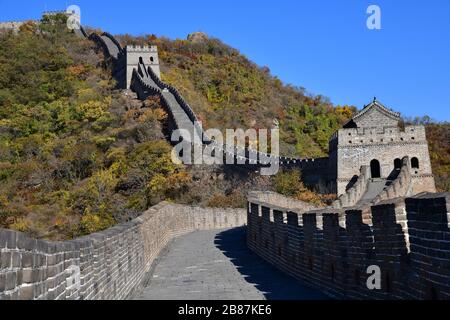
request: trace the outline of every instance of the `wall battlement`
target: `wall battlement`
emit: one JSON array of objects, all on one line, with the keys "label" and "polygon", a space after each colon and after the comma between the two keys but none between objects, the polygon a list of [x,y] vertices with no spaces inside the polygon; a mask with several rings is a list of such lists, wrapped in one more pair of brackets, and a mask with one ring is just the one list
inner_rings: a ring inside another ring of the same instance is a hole
[{"label": "wall battlement", "polygon": [[425,126],[406,126],[404,131],[397,127],[369,128],[371,127],[363,128],[351,128],[339,130],[331,139],[337,139],[338,147],[357,145],[373,145],[384,144],[407,143],[415,143],[426,142]]},{"label": "wall battlement", "polygon": [[[436,194],[425,193],[406,199],[400,198],[383,201],[372,207],[357,207],[342,209],[334,209],[330,208],[302,213],[286,210],[250,199],[248,205],[248,223],[247,244],[254,252],[281,270],[335,297],[347,299],[450,299],[450,193]],[[367,268],[374,265],[381,267],[381,290],[370,290],[366,284],[368,277]]]},{"label": "wall battlement", "polygon": [[200,208],[163,203],[151,208],[139,217],[129,222],[118,225],[104,231],[69,241],[54,242],[32,239],[22,233],[0,228],[0,300],[28,300],[32,299],[47,300],[84,299],[89,300],[108,299],[125,299],[138,287],[157,256],[170,240],[179,235],[197,230],[219,229],[242,226],[246,223],[246,214],[244,209],[224,209]]},{"label": "wall battlement", "polygon": [[52,11],[44,11],[42,14],[42,16],[46,16],[46,15],[48,16],[61,14],[69,16],[75,13],[68,13],[67,11],[63,10],[54,10]]},{"label": "wall battlement", "polygon": [[132,45],[127,45],[126,47],[126,51],[129,52],[156,52],[158,51],[157,46],[152,46],[144,45],[146,46]]}]

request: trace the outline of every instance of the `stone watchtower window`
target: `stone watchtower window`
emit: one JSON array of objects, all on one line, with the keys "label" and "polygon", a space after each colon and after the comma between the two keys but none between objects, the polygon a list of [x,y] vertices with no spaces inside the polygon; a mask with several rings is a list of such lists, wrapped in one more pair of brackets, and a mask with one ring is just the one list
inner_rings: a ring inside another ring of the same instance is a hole
[{"label": "stone watchtower window", "polygon": [[419,169],[419,161],[417,157],[413,157],[411,160],[411,167],[415,169]]},{"label": "stone watchtower window", "polygon": [[371,178],[379,178],[381,177],[381,173],[380,164],[378,160],[375,159],[370,162],[371,174]]},{"label": "stone watchtower window", "polygon": [[153,62],[154,62],[154,58],[152,57],[150,57],[150,61]]},{"label": "stone watchtower window", "polygon": [[402,162],[401,159],[398,158],[394,160],[394,168],[399,170],[399,168],[400,170],[402,166]]}]

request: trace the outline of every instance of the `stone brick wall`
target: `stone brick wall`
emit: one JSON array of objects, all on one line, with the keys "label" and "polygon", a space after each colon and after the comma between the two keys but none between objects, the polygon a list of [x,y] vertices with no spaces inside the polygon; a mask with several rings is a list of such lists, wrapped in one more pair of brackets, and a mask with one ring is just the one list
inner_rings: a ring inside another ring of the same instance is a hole
[{"label": "stone brick wall", "polygon": [[305,212],[311,210],[319,208],[318,207],[309,203],[285,196],[275,192],[267,191],[253,191],[248,193],[248,197],[249,201],[255,201],[259,203],[265,203],[269,204],[273,206],[274,205],[281,208],[291,210],[296,210],[300,212]]},{"label": "stone brick wall", "polygon": [[139,284],[159,253],[173,237],[196,230],[223,228],[241,226],[246,223],[246,214],[244,209],[219,209],[190,207],[165,203],[161,203],[147,211],[136,219],[101,232],[69,241],[53,242],[32,239],[22,233],[9,230],[0,229],[0,300],[19,299],[37,299],[41,300],[64,299],[126,299]]},{"label": "stone brick wall", "polygon": [[405,157],[402,161],[402,166],[400,171],[396,179],[392,183],[392,184],[387,187],[373,200],[373,203],[377,203],[384,200],[413,195],[412,190],[412,175],[411,170],[410,161],[409,157]]},{"label": "stone brick wall", "polygon": [[[104,63],[111,70],[113,78],[117,81],[117,88],[126,88],[127,75],[126,60],[126,56],[125,52],[121,46],[117,39],[110,34],[105,32],[100,35],[94,32],[88,35],[85,30],[81,26],[80,35],[87,38],[92,41],[97,45],[97,48],[102,50],[105,58]],[[110,53],[116,50],[118,51],[116,58]],[[105,42],[106,37],[110,40],[109,45]]]},{"label": "stone brick wall", "polygon": [[[348,299],[450,299],[450,193],[438,194],[425,193],[412,198],[400,198],[383,201],[372,207],[336,209],[330,208],[302,213],[280,209],[276,206],[269,207],[267,203],[261,204],[254,200],[249,200],[247,242],[250,249],[279,269],[312,286],[322,290],[334,297]],[[381,290],[371,290],[367,287],[368,267],[375,265],[381,268]]]},{"label": "stone brick wall", "polygon": [[333,207],[338,208],[348,207],[356,205],[361,199],[367,190],[368,185],[370,177],[370,167],[366,166],[361,166],[360,173],[354,185],[350,188],[335,201],[333,203]]}]

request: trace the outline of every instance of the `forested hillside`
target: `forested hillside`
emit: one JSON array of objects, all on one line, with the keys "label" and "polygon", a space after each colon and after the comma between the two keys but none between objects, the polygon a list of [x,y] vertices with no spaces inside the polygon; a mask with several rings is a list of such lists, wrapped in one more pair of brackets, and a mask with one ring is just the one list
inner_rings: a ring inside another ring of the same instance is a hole
[{"label": "forested hillside", "polygon": [[5,33],[0,36],[0,226],[27,232],[36,237],[58,239],[81,235],[107,228],[118,222],[134,217],[150,206],[174,194],[181,194],[188,175],[183,169],[174,165],[170,158],[171,147],[161,134],[161,122],[167,117],[157,101],[147,101],[145,106],[134,103],[115,90],[109,71],[102,68],[103,56],[95,54],[92,41],[79,39],[65,28],[64,17],[54,17],[47,23],[41,24],[39,28],[32,23],[23,26],[19,34]]},{"label": "forested hillside", "polygon": [[435,124],[431,123],[426,125],[426,131],[429,144],[431,161],[434,175],[435,175],[436,185],[439,191],[445,191],[450,192],[450,123],[440,124]]}]

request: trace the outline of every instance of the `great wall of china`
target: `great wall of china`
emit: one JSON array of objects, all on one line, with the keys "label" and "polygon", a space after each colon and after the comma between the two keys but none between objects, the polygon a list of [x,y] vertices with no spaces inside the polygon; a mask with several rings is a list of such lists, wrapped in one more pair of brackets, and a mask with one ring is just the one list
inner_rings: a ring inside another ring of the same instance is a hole
[{"label": "great wall of china", "polygon": [[[288,274],[321,290],[336,298],[349,299],[450,299],[450,194],[436,194],[424,193],[411,198],[399,198],[383,201],[374,206],[352,207],[337,210],[331,208],[311,211],[295,210],[283,207],[284,203],[273,204],[262,201],[255,197],[249,199],[247,235],[248,246],[262,258]],[[381,290],[370,290],[366,284],[368,277],[367,271],[370,266],[380,267],[382,277]]]},{"label": "great wall of china", "polygon": [[[157,256],[172,238],[185,233],[198,230],[229,228],[247,225],[247,245],[258,255],[284,272],[327,293],[331,297],[349,299],[450,299],[450,195],[430,193],[435,191],[426,151],[420,157],[422,168],[406,151],[391,164],[357,165],[355,180],[349,181],[355,170],[343,178],[336,177],[341,190],[339,198],[329,208],[319,208],[272,193],[254,192],[249,194],[247,213],[243,210],[197,208],[163,203],[150,209],[137,219],[89,236],[64,242],[53,242],[31,239],[22,233],[0,229],[0,299],[126,299],[138,287]],[[148,65],[140,58],[132,69],[127,62],[127,52],[139,53],[136,47],[124,50],[111,34],[87,34],[82,27],[79,34],[93,41],[103,50],[115,76],[125,85],[131,71],[130,86],[142,100],[151,95],[159,95],[177,128],[183,128],[201,136],[204,131],[195,125],[197,118],[193,110],[176,89],[160,80],[158,63]],[[245,149],[246,165],[263,166],[272,160],[287,168],[297,167],[304,172],[328,172],[329,159],[300,159],[277,157]],[[373,264],[382,269],[383,290],[370,290],[365,286],[366,270]],[[376,109],[396,119],[381,105],[375,101],[352,120],[357,122],[364,118],[364,114]],[[354,149],[361,131],[350,124],[345,139],[354,134],[344,147]],[[400,149],[412,145],[421,139],[404,141],[411,134],[405,133],[397,143]],[[363,136],[379,147],[380,141],[376,142],[377,134],[364,132]],[[336,136],[330,140],[330,152],[337,148]],[[218,146],[235,156],[237,149]],[[386,139],[383,128],[377,139]],[[393,141],[400,136],[390,132]],[[215,143],[206,138],[205,144]],[[360,144],[363,148],[366,142],[361,139]],[[256,153],[256,158],[250,157],[250,153]]]}]

